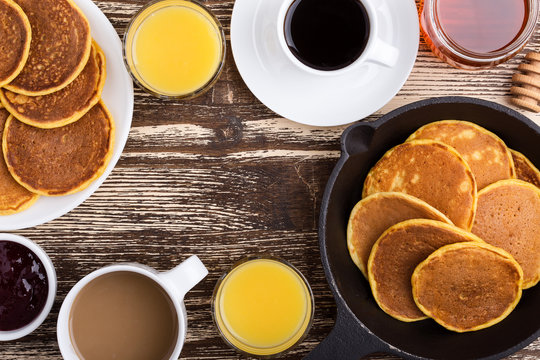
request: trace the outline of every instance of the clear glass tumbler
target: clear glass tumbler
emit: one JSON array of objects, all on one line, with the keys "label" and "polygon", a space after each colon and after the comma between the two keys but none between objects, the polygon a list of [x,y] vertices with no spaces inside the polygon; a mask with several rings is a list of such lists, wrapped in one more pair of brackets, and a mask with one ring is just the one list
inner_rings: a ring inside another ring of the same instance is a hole
[{"label": "clear glass tumbler", "polygon": [[215,288],[212,301],[212,312],[215,324],[223,340],[234,349],[241,353],[266,359],[275,358],[290,350],[301,342],[307,334],[312,324],[314,312],[314,303],[313,294],[307,280],[294,266],[282,259],[267,255],[246,257],[235,264],[230,271],[223,275],[218,281]]},{"label": "clear glass tumbler", "polygon": [[534,32],[539,12],[539,0],[423,0],[421,4],[420,23],[424,38],[434,53],[445,62],[457,68],[471,70],[489,68],[506,61],[517,54],[526,44]]},{"label": "clear glass tumbler", "polygon": [[213,13],[197,0],[154,0],[142,7],[131,20],[127,27],[123,40],[123,52],[125,65],[133,80],[140,88],[157,97],[169,99],[191,99],[204,93],[217,81],[225,63],[226,41],[222,26]]}]

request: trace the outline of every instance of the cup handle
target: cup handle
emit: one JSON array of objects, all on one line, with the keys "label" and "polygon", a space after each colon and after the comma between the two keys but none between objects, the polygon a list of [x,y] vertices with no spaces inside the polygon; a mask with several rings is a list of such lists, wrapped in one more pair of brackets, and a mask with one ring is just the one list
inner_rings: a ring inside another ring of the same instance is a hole
[{"label": "cup handle", "polygon": [[397,63],[399,52],[397,48],[389,44],[381,39],[377,37],[374,38],[372,47],[369,52],[370,54],[365,61],[377,64],[387,67],[393,67]]},{"label": "cup handle", "polygon": [[197,256],[193,255],[171,270],[161,273],[158,275],[164,282],[168,283],[175,292],[179,300],[183,299],[186,293],[190,290],[204,278],[208,275],[208,270]]}]

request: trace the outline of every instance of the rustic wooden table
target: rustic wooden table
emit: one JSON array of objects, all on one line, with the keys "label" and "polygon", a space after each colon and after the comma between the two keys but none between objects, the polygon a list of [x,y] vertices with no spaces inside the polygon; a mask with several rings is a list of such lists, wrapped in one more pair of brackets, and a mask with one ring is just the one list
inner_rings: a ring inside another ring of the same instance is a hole
[{"label": "rustic wooden table", "polygon": [[[72,286],[86,274],[102,266],[116,262],[139,262],[161,270],[170,269],[191,254],[197,254],[210,270],[209,275],[186,296],[189,330],[181,357],[188,359],[231,359],[241,357],[223,343],[213,325],[210,309],[210,300],[216,280],[237,260],[249,254],[272,253],[289,261],[299,268],[308,279],[315,295],[316,308],[313,326],[306,340],[284,358],[299,359],[319,343],[332,328],[335,316],[335,304],[325,278],[319,255],[317,228],[320,202],[327,179],[339,156],[339,138],[345,127],[319,128],[304,126],[282,118],[268,109],[251,94],[238,73],[229,47],[226,66],[220,79],[208,93],[194,100],[181,102],[161,101],[136,89],[132,129],[123,154],[115,169],[98,191],[80,206],[63,217],[37,227],[16,232],[35,241],[47,251],[55,264],[58,276],[58,292],[53,310],[43,325],[30,336],[0,345],[0,359],[61,359],[56,339],[56,320],[61,303]],[[540,50],[540,26],[525,50],[508,63],[486,71],[470,72],[453,69],[435,57],[421,40],[418,58],[409,80],[395,98],[367,120],[372,120],[393,109],[416,100],[447,95],[461,95],[482,98],[509,105],[511,77],[527,50]],[[148,0],[94,0],[122,37],[129,18]],[[223,23],[228,41],[233,0],[205,1]],[[508,358],[511,359],[540,359],[540,339]],[[394,359],[388,354],[373,354],[369,359]],[[525,113],[539,124],[540,114]]]}]

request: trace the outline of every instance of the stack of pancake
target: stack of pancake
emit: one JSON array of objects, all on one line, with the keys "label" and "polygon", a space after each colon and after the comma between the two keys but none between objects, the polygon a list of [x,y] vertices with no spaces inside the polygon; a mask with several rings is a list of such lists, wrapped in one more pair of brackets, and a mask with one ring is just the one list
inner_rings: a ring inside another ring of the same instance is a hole
[{"label": "stack of pancake", "polygon": [[522,290],[536,285],[540,278],[540,172],[524,155],[508,148],[498,136],[479,126],[465,121],[446,120],[430,123],[417,130],[403,143],[389,150],[372,168],[365,179],[362,199],[353,209],[350,215],[347,231],[348,248],[353,261],[368,280],[375,300],[385,312],[397,319],[408,322],[431,318],[448,329],[459,332],[479,330],[501,321],[513,310],[521,298]]},{"label": "stack of pancake", "polygon": [[34,203],[39,195],[50,196],[68,195],[83,190],[103,173],[112,155],[114,136],[114,122],[101,97],[106,77],[105,55],[96,42],[92,41],[88,20],[76,5],[70,0],[0,0],[0,96],[0,129],[3,157],[0,161],[0,215],[12,214],[26,209]]}]

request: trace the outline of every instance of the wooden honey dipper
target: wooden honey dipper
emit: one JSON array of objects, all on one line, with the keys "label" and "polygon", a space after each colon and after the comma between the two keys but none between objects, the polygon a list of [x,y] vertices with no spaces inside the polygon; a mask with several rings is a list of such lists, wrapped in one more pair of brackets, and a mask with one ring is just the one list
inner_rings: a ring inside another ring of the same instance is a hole
[{"label": "wooden honey dipper", "polygon": [[534,112],[540,112],[540,107],[538,103],[540,102],[540,52],[529,52],[524,59],[529,60],[530,64],[524,63],[520,64],[518,68],[522,73],[517,73],[513,75],[513,81],[515,86],[511,87],[511,92],[514,96],[511,101],[516,105]]}]

